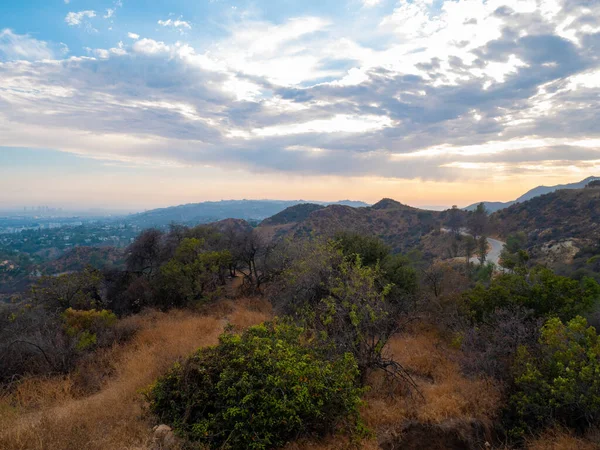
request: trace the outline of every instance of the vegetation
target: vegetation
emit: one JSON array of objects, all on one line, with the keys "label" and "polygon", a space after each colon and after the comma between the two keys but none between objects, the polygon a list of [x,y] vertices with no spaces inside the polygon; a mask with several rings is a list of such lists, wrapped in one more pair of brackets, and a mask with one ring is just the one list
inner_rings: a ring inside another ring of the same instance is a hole
[{"label": "vegetation", "polygon": [[359,431],[358,409],[361,392],[357,385],[358,368],[354,359],[349,353],[329,361],[324,355],[324,351],[307,344],[304,330],[294,326],[275,322],[253,327],[240,335],[229,332],[222,335],[217,346],[202,349],[183,363],[174,367],[168,374],[157,381],[147,394],[151,409],[161,421],[172,425],[179,434],[195,441],[207,444],[210,448],[259,449],[281,447],[291,439],[314,434],[322,435],[334,431],[343,424],[352,432]]},{"label": "vegetation", "polygon": [[511,396],[511,407],[515,416],[516,424],[511,430],[511,434],[519,436],[527,431],[536,430],[556,423],[579,430],[585,429],[597,423],[600,417],[600,339],[593,327],[588,327],[586,320],[578,316],[565,323],[558,318],[549,319],[542,328],[538,353],[532,354],[524,347],[520,348],[516,364],[515,385],[516,392]]},{"label": "vegetation", "polygon": [[493,279],[487,288],[480,284],[465,294],[469,310],[474,321],[482,322],[497,309],[507,309],[511,310],[523,308],[530,310],[533,317],[558,317],[564,320],[568,320],[579,314],[584,314],[591,311],[600,299],[600,285],[588,277],[580,281],[556,275],[549,269],[538,267],[526,273],[503,274]]},{"label": "vegetation", "polygon": [[574,243],[570,259],[540,267],[539,244],[547,238],[539,229],[511,229],[498,267],[488,261],[487,235],[506,230],[499,213],[488,216],[482,204],[471,213],[454,208],[440,213],[419,210],[385,199],[369,208],[297,206],[254,228],[241,220],[226,220],[210,225],[145,230],[122,253],[77,250],[54,267],[68,269],[54,276],[35,276],[35,282],[9,303],[0,305],[0,447],[9,449],[50,448],[168,448],[151,430],[153,424],[168,423],[178,435],[169,448],[346,448],[350,446],[394,448],[541,448],[554,441],[585,449],[600,428],[600,344],[595,327],[600,325],[600,252],[594,239]]}]

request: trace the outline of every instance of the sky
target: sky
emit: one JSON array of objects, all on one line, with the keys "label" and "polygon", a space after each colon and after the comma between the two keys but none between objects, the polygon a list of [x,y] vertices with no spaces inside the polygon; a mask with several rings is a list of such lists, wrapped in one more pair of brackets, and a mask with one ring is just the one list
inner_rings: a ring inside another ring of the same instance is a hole
[{"label": "sky", "polygon": [[596,0],[303,0],[194,0],[148,1],[134,0],[24,0],[0,2],[0,208],[45,205],[67,208],[118,208],[136,210],[208,200],[255,198],[377,201],[385,196],[420,207],[512,200],[534,186],[577,181],[600,172],[600,2]]}]

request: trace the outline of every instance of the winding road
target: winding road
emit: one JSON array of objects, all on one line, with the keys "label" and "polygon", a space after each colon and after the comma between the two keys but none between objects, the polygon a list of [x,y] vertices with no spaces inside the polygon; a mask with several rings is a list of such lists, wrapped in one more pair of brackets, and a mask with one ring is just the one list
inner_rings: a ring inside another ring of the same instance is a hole
[{"label": "winding road", "polygon": [[[486,262],[490,262],[499,267],[500,256],[505,244],[506,243],[492,238],[487,238],[487,241],[490,247],[486,256]],[[479,261],[478,257],[473,256],[470,261],[474,263],[478,263]],[[465,230],[461,230],[461,235],[470,235]],[[442,227],[441,231],[446,232],[450,232],[450,230]]]}]

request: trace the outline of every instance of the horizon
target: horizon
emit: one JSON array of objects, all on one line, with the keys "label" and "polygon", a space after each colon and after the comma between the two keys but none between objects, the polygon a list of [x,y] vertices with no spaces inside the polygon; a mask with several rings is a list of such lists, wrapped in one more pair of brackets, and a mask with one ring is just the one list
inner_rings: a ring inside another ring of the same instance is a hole
[{"label": "horizon", "polygon": [[388,197],[414,207],[467,206],[481,201],[510,202],[534,187],[573,183],[600,171],[600,111],[595,100],[600,94],[600,59],[595,50],[600,39],[600,5],[584,0],[546,2],[535,0],[341,0],[333,2],[213,1],[143,2],[139,0],[31,0],[25,4],[1,3],[0,11],[0,210],[46,205],[67,210],[140,211],[228,198],[335,201],[346,197],[371,204]]},{"label": "horizon", "polygon": [[[361,202],[371,206],[384,199],[390,199],[406,205],[420,209],[437,211],[441,211],[449,209],[456,205],[461,209],[467,208],[479,203],[505,203],[514,201],[519,197],[536,188],[553,187],[557,185],[538,185],[522,193],[516,197],[508,200],[478,200],[469,204],[459,205],[454,204],[448,205],[414,205],[392,197],[384,196],[375,201],[370,202],[359,199],[351,199],[351,198],[332,200],[321,200],[297,198],[286,199],[276,198],[223,198],[216,200],[209,200],[195,201],[184,203],[176,203],[167,205],[148,208],[116,208],[108,206],[102,206],[86,208],[84,207],[65,207],[61,205],[25,205],[9,207],[3,207],[0,203],[0,213],[24,213],[47,212],[39,208],[48,208],[53,211],[59,211],[62,213],[83,213],[87,214],[98,213],[100,218],[103,215],[127,215],[144,213],[148,211],[199,204],[208,203],[252,201],[279,202],[291,202],[325,204],[333,204],[343,202]],[[593,175],[590,175],[580,180],[574,180],[563,184],[576,184],[587,180],[600,178]]]}]

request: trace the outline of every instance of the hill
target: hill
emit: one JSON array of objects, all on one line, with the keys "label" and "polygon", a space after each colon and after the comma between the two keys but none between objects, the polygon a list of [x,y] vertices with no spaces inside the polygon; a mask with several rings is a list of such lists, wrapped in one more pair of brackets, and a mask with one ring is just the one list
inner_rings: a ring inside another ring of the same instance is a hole
[{"label": "hill", "polygon": [[[591,182],[596,180],[600,180],[600,178],[591,176],[579,182],[567,184],[551,186],[539,186],[532,189],[513,201],[505,202],[489,202],[485,201],[483,202],[487,210],[491,213],[501,210],[515,204],[524,202],[540,196],[554,192],[558,190],[573,189],[581,189]],[[474,211],[480,202],[468,206],[464,209],[468,211]]]},{"label": "hill", "polygon": [[527,233],[529,242],[534,245],[554,240],[577,239],[592,241],[600,240],[600,188],[589,188],[585,189],[564,189],[536,197],[524,202],[515,204],[507,208],[492,214],[491,219],[500,235],[505,237],[510,234],[522,231]]},{"label": "hill", "polygon": [[[230,218],[251,221],[261,221],[278,213],[291,206],[306,203],[302,200],[283,201],[279,200],[226,200],[215,202],[203,202],[156,209],[128,216],[122,221],[142,228],[155,227],[164,227],[172,223],[192,225],[215,222]],[[360,206],[367,206],[367,203],[345,200],[335,204],[347,204],[355,207]],[[328,203],[314,202],[323,205]]]},{"label": "hill", "polygon": [[263,226],[284,225],[301,221],[307,219],[309,215],[313,212],[324,208],[325,206],[311,203],[305,203],[289,207],[271,217],[264,220],[261,224]]},{"label": "hill", "polygon": [[262,222],[259,227],[267,231],[272,235],[281,236],[306,237],[311,235],[332,236],[341,231],[350,231],[368,235],[377,235],[395,251],[404,251],[414,248],[419,245],[421,237],[439,227],[446,216],[446,212],[423,210],[405,205],[391,199],[384,199],[369,207],[355,208],[344,205],[332,205],[325,207],[319,207],[315,205],[290,208],[278,215]]}]

